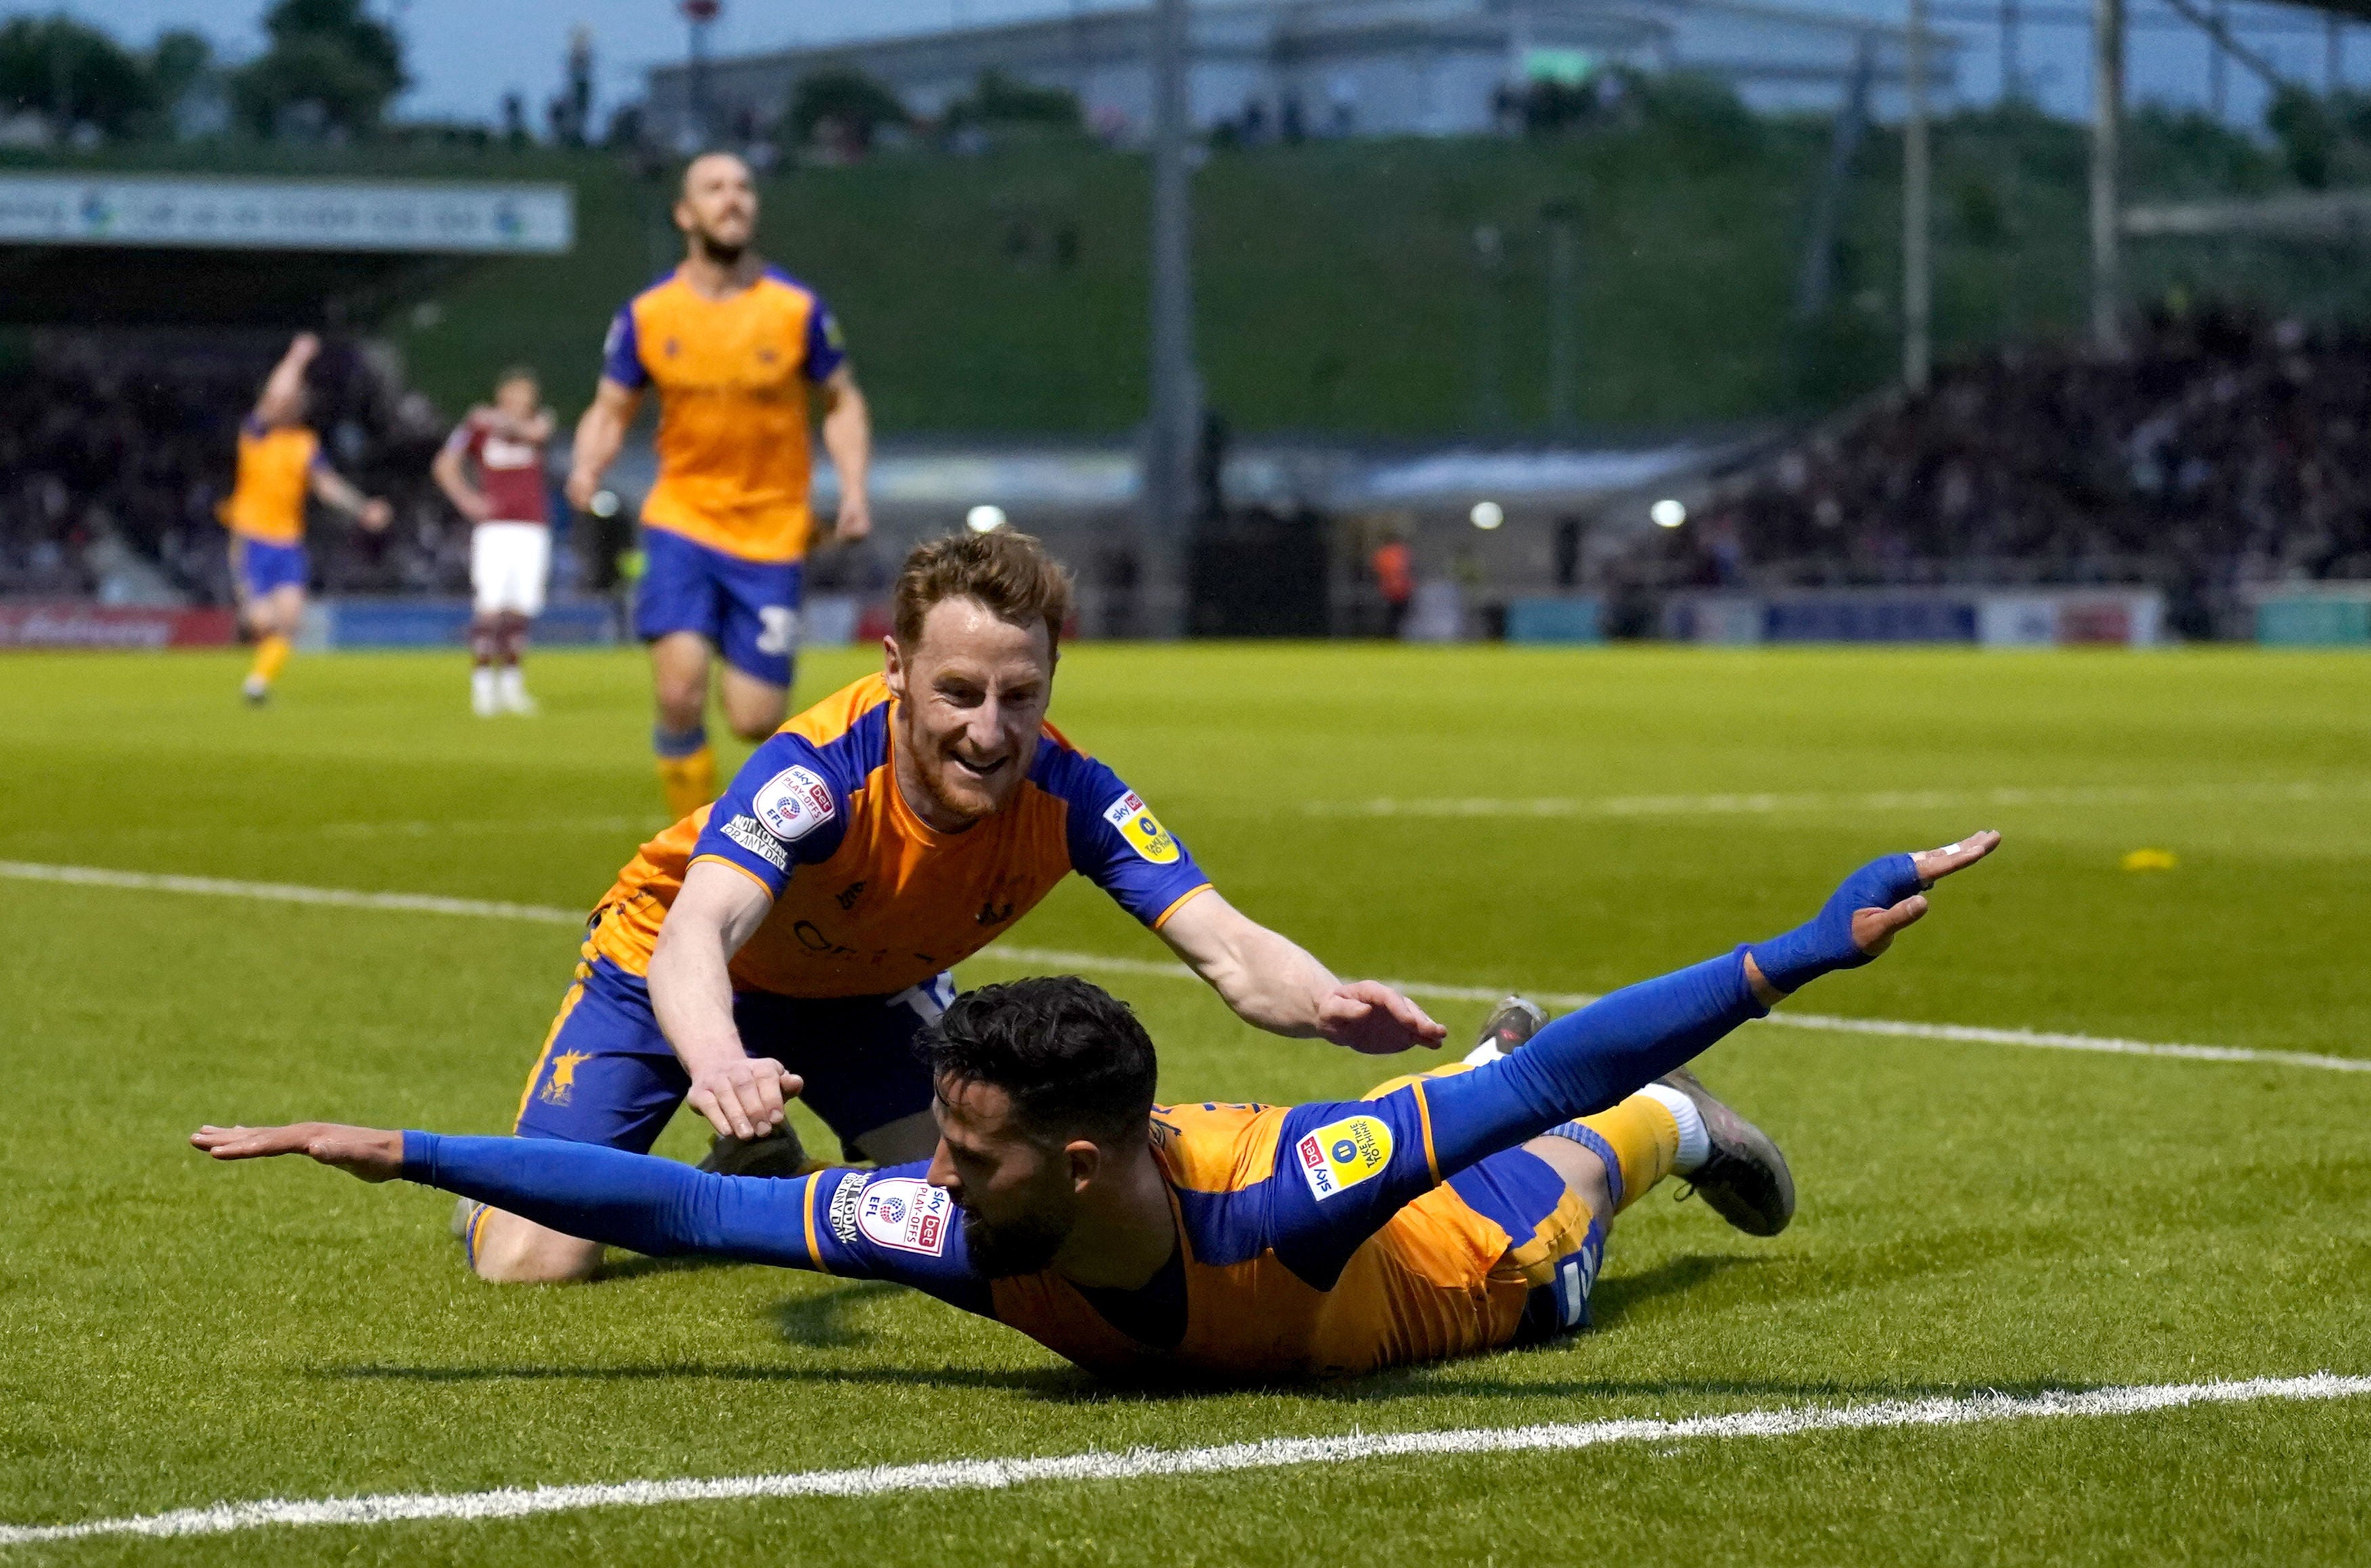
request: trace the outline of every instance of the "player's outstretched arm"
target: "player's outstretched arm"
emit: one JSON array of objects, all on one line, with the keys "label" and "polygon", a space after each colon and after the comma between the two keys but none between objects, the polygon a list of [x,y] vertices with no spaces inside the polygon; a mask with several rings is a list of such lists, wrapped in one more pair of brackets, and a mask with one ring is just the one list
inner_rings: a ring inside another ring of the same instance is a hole
[{"label": "player's outstretched arm", "polygon": [[1614,992],[1545,1026],[1521,1050],[1479,1070],[1423,1084],[1441,1178],[1563,1121],[1603,1110],[1690,1059],[1814,978],[1871,962],[1929,910],[1925,889],[1987,857],[2001,840],[1988,830],[1928,853],[1886,856],[1852,872],[1810,921],[1788,933]]},{"label": "player's outstretched arm", "polygon": [[260,389],[252,417],[266,426],[296,417],[307,368],[320,349],[319,338],[308,331],[296,334]]},{"label": "player's outstretched arm", "polygon": [[368,1182],[384,1182],[402,1174],[403,1139],[401,1133],[318,1122],[270,1127],[222,1127],[207,1124],[191,1136],[192,1146],[218,1159],[227,1161],[301,1154]]},{"label": "player's outstretched arm", "polygon": [[191,1136],[192,1145],[222,1160],[302,1154],[374,1182],[401,1178],[469,1197],[573,1235],[655,1256],[700,1252],[794,1267],[815,1267],[804,1243],[809,1177],[788,1180],[716,1176],[668,1159],[583,1144],[506,1137],[443,1136],[417,1131],[401,1133],[317,1122],[277,1127],[205,1127]]},{"label": "player's outstretched arm", "polygon": [[1159,928],[1159,934],[1247,1023],[1277,1034],[1298,1038],[1320,1037],[1366,1054],[1391,1054],[1416,1046],[1437,1047],[1447,1032],[1399,991],[1378,981],[1344,983],[1304,949],[1243,915],[1213,890],[1201,894],[1177,908]]}]

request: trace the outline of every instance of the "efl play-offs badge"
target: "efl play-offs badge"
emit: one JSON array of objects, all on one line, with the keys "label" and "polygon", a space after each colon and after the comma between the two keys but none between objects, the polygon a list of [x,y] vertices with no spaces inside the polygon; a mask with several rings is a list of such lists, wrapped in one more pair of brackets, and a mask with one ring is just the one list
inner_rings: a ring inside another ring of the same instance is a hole
[{"label": "efl play-offs badge", "polygon": [[1105,819],[1143,859],[1159,865],[1175,862],[1180,852],[1176,841],[1165,830],[1137,794],[1129,790],[1114,801],[1104,813]]},{"label": "efl play-offs badge", "polygon": [[1353,1116],[1313,1130],[1297,1141],[1296,1154],[1303,1174],[1315,1198],[1324,1200],[1375,1175],[1388,1164],[1394,1145],[1388,1125],[1371,1116]]},{"label": "efl play-offs badge", "polygon": [[753,801],[752,812],[773,837],[793,843],[833,817],[837,807],[828,786],[816,773],[796,765],[779,773],[759,789]]},{"label": "efl play-offs badge", "polygon": [[916,1178],[875,1179],[865,1185],[857,1221],[863,1235],[877,1245],[933,1256],[942,1255],[955,1212],[948,1192]]}]

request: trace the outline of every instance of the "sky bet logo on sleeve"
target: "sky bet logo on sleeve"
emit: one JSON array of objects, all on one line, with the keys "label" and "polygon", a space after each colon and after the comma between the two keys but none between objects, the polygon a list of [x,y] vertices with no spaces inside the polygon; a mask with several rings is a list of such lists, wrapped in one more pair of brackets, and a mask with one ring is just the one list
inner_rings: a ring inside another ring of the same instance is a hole
[{"label": "sky bet logo on sleeve", "polygon": [[1389,1162],[1394,1143],[1389,1127],[1376,1117],[1359,1115],[1330,1124],[1303,1136],[1295,1146],[1298,1161],[1314,1196],[1321,1202],[1379,1173]]},{"label": "sky bet logo on sleeve", "polygon": [[858,1227],[866,1238],[879,1246],[934,1256],[943,1253],[954,1206],[947,1191],[914,1178],[876,1178],[864,1182],[858,1216]]},{"label": "sky bet logo on sleeve", "polygon": [[816,773],[796,765],[776,775],[758,790],[751,806],[756,817],[770,834],[785,843],[796,841],[832,818],[837,808],[829,787]]},{"label": "sky bet logo on sleeve", "polygon": [[1151,813],[1140,798],[1131,790],[1116,799],[1105,810],[1105,820],[1119,831],[1124,839],[1145,859],[1155,864],[1173,864],[1179,857],[1179,846]]}]

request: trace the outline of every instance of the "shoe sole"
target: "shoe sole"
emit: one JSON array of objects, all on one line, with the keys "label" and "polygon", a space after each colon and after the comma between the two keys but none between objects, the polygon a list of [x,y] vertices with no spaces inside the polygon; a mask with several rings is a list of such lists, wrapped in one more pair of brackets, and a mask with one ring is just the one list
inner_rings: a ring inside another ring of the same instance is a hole
[{"label": "shoe sole", "polygon": [[1734,1228],[1756,1237],[1774,1237],[1785,1229],[1796,1210],[1796,1194],[1789,1167],[1775,1141],[1718,1098],[1688,1069],[1681,1066],[1658,1080],[1687,1096],[1699,1111],[1715,1148],[1768,1170],[1775,1180],[1778,1209],[1775,1216],[1748,1203],[1729,1189],[1701,1184],[1694,1189],[1709,1205]]}]

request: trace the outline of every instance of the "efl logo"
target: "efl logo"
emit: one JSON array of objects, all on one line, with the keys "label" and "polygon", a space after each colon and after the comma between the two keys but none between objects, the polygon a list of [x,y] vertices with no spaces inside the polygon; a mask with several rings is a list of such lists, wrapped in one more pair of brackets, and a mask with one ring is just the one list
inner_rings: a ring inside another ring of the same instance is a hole
[{"label": "efl logo", "polygon": [[793,843],[835,816],[836,804],[829,787],[816,773],[796,765],[778,774],[758,790],[751,808],[758,820],[776,839]]},{"label": "efl logo", "polygon": [[1302,1136],[1296,1144],[1296,1156],[1313,1195],[1321,1202],[1374,1176],[1385,1168],[1391,1158],[1393,1140],[1389,1126],[1375,1117],[1359,1115],[1329,1124]]},{"label": "efl logo", "polygon": [[925,1181],[909,1178],[882,1178],[864,1183],[857,1223],[862,1234],[877,1245],[932,1256],[943,1254],[954,1207],[947,1193]]}]

